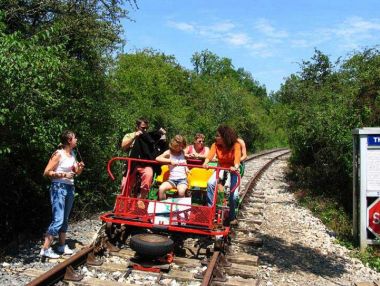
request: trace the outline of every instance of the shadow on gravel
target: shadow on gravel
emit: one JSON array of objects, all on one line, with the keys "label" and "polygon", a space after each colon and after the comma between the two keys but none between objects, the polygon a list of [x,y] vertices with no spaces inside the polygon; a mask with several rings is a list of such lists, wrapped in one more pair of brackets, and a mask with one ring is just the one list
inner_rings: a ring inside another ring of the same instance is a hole
[{"label": "shadow on gravel", "polygon": [[[0,259],[0,262],[4,261],[11,262],[20,262],[24,264],[29,264],[42,261],[39,254],[42,246],[43,240],[40,241],[25,241],[22,245],[8,249],[4,253]],[[84,246],[82,242],[78,240],[74,239],[66,239],[66,243],[70,248],[74,250],[76,246]],[[58,247],[58,243],[56,240],[52,245],[53,251]]]},{"label": "shadow on gravel", "polygon": [[79,246],[83,247],[84,246],[83,242],[80,241],[76,239],[67,238],[69,239],[66,239],[66,243],[69,247],[70,248],[74,250],[77,247],[75,246]]},{"label": "shadow on gravel", "polygon": [[[278,237],[264,235],[260,235],[264,243],[263,247],[258,248],[252,247],[247,247],[247,253],[259,256],[260,262],[261,265],[270,264],[277,267],[284,272],[295,272],[300,271],[312,273],[318,276],[333,277],[338,277],[347,272],[345,265],[348,260],[335,254],[327,254],[325,255],[319,252],[315,249],[309,248],[297,243],[288,245],[285,241]],[[302,235],[301,233],[293,235]]]}]

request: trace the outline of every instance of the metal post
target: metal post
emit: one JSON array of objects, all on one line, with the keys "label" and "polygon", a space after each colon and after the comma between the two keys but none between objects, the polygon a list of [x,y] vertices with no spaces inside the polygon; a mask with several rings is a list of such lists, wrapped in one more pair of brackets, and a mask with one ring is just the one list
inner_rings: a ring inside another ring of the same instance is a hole
[{"label": "metal post", "polygon": [[358,195],[357,185],[358,175],[357,177],[358,168],[357,163],[358,165],[358,153],[357,155],[358,138],[356,134],[354,134],[353,137],[353,236],[355,241],[357,242],[359,241],[358,224]]},{"label": "metal post", "polygon": [[363,253],[367,246],[367,218],[366,214],[367,208],[366,183],[366,177],[367,163],[365,159],[367,150],[367,135],[359,134],[360,146],[360,159],[361,157],[360,166],[360,174],[359,172],[360,180],[360,210],[359,214],[360,228],[360,249]]}]

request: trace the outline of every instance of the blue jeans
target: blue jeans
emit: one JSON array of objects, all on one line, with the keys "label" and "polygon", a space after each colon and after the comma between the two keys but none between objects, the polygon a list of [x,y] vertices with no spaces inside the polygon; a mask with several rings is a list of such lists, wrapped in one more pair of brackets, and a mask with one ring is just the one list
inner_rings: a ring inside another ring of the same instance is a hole
[{"label": "blue jeans", "polygon": [[52,221],[48,228],[47,233],[48,234],[53,236],[57,236],[60,232],[66,233],[68,226],[68,218],[72,208],[74,200],[74,195],[75,189],[74,185],[71,185],[63,183],[53,182],[50,188],[50,196],[52,208]]},{"label": "blue jeans", "polygon": [[[207,204],[208,206],[212,206],[214,197],[214,194],[216,186],[216,175],[217,171],[215,171],[208,181],[207,192]],[[229,209],[230,207],[229,214],[229,219],[231,220],[235,219],[236,214],[235,211],[236,206],[236,202],[238,198],[238,193],[237,189],[233,192],[234,193],[230,192],[229,199]],[[231,180],[230,185],[230,189],[232,190],[237,183],[238,178],[236,173],[230,173]],[[221,171],[218,176],[221,177],[222,173]]]}]

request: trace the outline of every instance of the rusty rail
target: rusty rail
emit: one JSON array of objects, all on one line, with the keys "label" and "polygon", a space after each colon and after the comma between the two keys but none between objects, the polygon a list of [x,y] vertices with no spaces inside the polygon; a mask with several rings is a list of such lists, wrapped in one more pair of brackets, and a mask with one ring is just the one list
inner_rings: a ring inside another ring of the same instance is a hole
[{"label": "rusty rail", "polygon": [[[246,161],[250,161],[257,158],[276,152],[289,150],[276,156],[269,161],[253,176],[249,182],[247,187],[244,192],[242,196],[242,202],[249,191],[254,187],[258,180],[261,176],[269,167],[272,163],[280,157],[290,153],[290,150],[283,148],[272,150],[268,152],[264,152],[259,154],[255,154],[248,157]],[[214,277],[214,272],[216,269],[218,260],[221,254],[219,251],[215,251],[207,267],[207,268],[203,274],[203,278],[201,286],[206,286],[210,285]]]},{"label": "rusty rail", "polygon": [[245,161],[250,161],[259,157],[260,157],[273,153],[277,152],[282,151],[288,150],[288,148],[275,148],[277,149],[265,150],[259,153],[253,154],[249,156],[248,157]]},{"label": "rusty rail", "polygon": [[[31,281],[27,286],[51,285],[63,279],[66,273],[72,271],[72,267],[76,267],[84,263],[88,258],[94,251],[95,247],[92,245],[84,248],[66,260],[58,264],[51,269],[40,276]],[[210,285],[214,277],[214,271],[218,270],[218,261],[221,255],[221,252],[215,251],[203,275],[202,286]],[[281,154],[277,156],[272,159],[262,167],[258,173],[251,179],[242,197],[242,201],[243,200],[248,191],[252,188],[258,179],[261,175],[275,160],[284,155],[289,153],[290,151]],[[288,150],[284,148],[277,149],[271,150],[270,151],[252,155],[247,158],[247,162],[248,161],[276,152]]]},{"label": "rusty rail", "polygon": [[241,196],[241,202],[244,202],[244,199],[247,193],[254,187],[261,176],[269,167],[272,163],[280,157],[290,153],[290,150],[286,149],[280,149],[266,153],[260,154],[258,154],[258,156],[251,157],[247,159],[249,161],[265,155],[267,155],[275,152],[289,150],[273,158],[262,167],[261,168],[255,175],[256,176],[252,177],[244,191],[242,195]]},{"label": "rusty rail", "polygon": [[75,267],[81,264],[86,260],[88,255],[93,252],[95,246],[89,246],[91,247],[86,247],[75,254],[66,260],[58,264],[54,267],[45,273],[28,283],[27,286],[51,285],[56,282],[63,279],[67,269],[70,266]]},{"label": "rusty rail", "polygon": [[217,263],[218,258],[220,254],[220,252],[219,251],[215,251],[210,261],[204,274],[201,286],[208,286],[212,280],[213,273]]}]

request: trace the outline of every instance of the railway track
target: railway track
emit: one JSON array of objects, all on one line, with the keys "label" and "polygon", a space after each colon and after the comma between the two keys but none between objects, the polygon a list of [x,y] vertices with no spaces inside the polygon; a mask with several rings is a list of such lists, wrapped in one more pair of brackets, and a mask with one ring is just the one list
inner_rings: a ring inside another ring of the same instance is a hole
[{"label": "railway track", "polygon": [[[247,254],[242,246],[260,246],[263,242],[253,235],[261,223],[260,210],[264,202],[262,193],[253,193],[252,189],[260,177],[270,165],[278,158],[290,152],[285,149],[277,149],[250,156],[247,161],[245,175],[242,179],[240,191],[242,202],[238,217],[239,224],[231,230],[230,245],[226,247],[224,253],[213,249],[211,241],[201,241],[191,238],[184,241],[183,247],[175,252],[174,259],[171,264],[141,260],[132,249],[128,247],[129,239],[121,249],[113,246],[105,237],[106,232],[103,226],[92,244],[84,247],[74,255],[58,264],[48,271],[44,272],[38,269],[26,269],[23,274],[35,278],[27,285],[51,285],[62,280],[69,281],[70,285],[137,285],[229,285],[233,286],[246,285],[260,285],[260,281],[256,279],[256,273],[259,260],[257,256]],[[150,272],[140,270],[144,268],[150,268]]]}]

